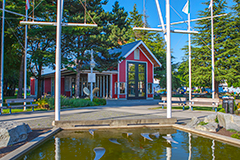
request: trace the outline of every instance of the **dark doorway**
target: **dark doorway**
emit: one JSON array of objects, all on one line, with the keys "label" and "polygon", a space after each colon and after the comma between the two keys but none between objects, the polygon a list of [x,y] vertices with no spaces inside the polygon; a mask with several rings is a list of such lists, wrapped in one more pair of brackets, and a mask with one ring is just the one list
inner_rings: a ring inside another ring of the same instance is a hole
[{"label": "dark doorway", "polygon": [[127,80],[128,84],[127,89],[127,99],[146,99],[146,63],[134,62],[128,62],[127,65]]}]

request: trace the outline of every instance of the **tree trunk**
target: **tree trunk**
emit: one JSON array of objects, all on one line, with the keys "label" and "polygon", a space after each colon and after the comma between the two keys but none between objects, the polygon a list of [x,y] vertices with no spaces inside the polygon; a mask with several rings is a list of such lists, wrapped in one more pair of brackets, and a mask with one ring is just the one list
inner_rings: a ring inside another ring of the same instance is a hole
[{"label": "tree trunk", "polygon": [[38,77],[37,81],[38,79],[38,86],[37,95],[37,99],[40,99],[42,94],[42,79]]},{"label": "tree trunk", "polygon": [[81,73],[80,69],[80,65],[77,65],[76,70],[76,74],[75,89],[75,97],[78,98],[80,97],[80,73]]},{"label": "tree trunk", "polygon": [[37,99],[41,98],[42,94],[42,79],[43,81],[41,73],[42,69],[42,65],[39,65],[39,69],[38,76],[37,81],[38,79],[38,86],[37,95]]},{"label": "tree trunk", "polygon": [[219,82],[217,81],[215,81],[215,98],[219,98],[219,88],[218,85],[219,87]]},{"label": "tree trunk", "polygon": [[22,98],[22,94],[23,80],[23,75],[24,75],[23,71],[24,65],[24,55],[22,55],[21,63],[20,67],[19,80],[18,87],[18,91],[17,98]]}]

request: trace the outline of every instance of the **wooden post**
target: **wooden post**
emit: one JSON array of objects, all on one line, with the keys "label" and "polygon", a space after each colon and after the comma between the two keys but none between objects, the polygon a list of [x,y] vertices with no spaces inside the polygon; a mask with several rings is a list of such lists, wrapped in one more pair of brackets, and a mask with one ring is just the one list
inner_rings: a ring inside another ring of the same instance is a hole
[{"label": "wooden post", "polygon": [[110,76],[110,98],[112,98],[112,73]]},{"label": "wooden post", "polygon": [[81,88],[80,87],[81,91],[80,95],[83,96],[83,77],[80,78],[80,84],[81,84],[80,86]]},{"label": "wooden post", "polygon": [[105,92],[106,90],[105,85],[105,81],[106,83],[105,78],[107,76],[103,75],[103,97],[104,99],[106,97]]},{"label": "wooden post", "polygon": [[108,85],[109,81],[109,75],[107,75],[106,78],[106,98],[109,98],[109,83]]},{"label": "wooden post", "polygon": [[[99,74],[97,77],[97,87],[100,89],[99,84]],[[100,90],[97,92],[97,96],[99,97],[100,93],[99,95]]]},{"label": "wooden post", "polygon": [[100,76],[100,97],[102,97],[102,76]]}]

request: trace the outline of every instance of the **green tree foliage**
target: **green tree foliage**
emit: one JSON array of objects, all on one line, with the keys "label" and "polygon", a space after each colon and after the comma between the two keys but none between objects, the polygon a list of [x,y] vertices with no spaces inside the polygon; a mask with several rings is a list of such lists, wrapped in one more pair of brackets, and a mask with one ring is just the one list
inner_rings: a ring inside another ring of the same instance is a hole
[{"label": "green tree foliage", "polygon": [[[234,34],[232,35],[234,40],[234,45],[232,45],[233,49],[233,52],[235,52],[239,54],[235,56],[238,56],[238,58],[236,62],[237,64],[238,62],[238,68],[236,65],[235,70],[236,68],[239,75],[240,71],[239,65],[240,59],[239,60],[240,47],[239,49],[240,41],[240,1],[238,0],[233,0],[235,3],[233,7],[232,8],[233,12],[232,16],[233,18],[233,22],[231,22],[235,25],[233,27],[235,30]],[[240,85],[240,79],[238,75],[238,81],[231,82],[233,83],[231,84],[235,87],[239,87]]]},{"label": "green tree foliage", "polygon": [[[24,29],[23,27],[19,25],[19,20],[23,19],[24,18],[10,13],[5,12],[5,30],[4,35],[5,33],[4,48],[4,96],[13,96],[15,93],[15,88],[18,87],[21,95],[21,93],[23,78],[23,72],[19,73],[20,71],[24,71],[20,68],[21,65],[24,53],[24,49],[22,45],[24,43],[24,39],[22,38],[24,34]],[[9,10],[24,14],[25,8],[25,2],[23,1],[17,0],[15,1],[7,1],[6,4],[6,9]],[[21,82],[18,77],[22,77]],[[19,83],[20,81],[19,86],[18,85],[18,81]],[[0,14],[1,14],[2,17],[2,11]],[[1,5],[2,7],[2,3],[1,1]],[[2,24],[1,22],[1,26],[2,28]]]},{"label": "green tree foliage", "polygon": [[122,44],[127,40],[127,35],[125,34],[128,29],[127,16],[127,12],[124,11],[124,8],[120,7],[119,3],[116,1],[111,12],[105,12],[101,6],[104,5],[108,2],[100,0],[86,1],[86,15],[84,7],[85,4],[83,0],[83,4],[79,1],[69,0],[65,2],[64,8],[65,6],[64,20],[68,22],[85,23],[83,22],[91,23],[95,22],[98,26],[97,28],[87,27],[72,27],[64,28],[63,31],[64,40],[63,43],[63,50],[71,54],[71,59],[75,59],[72,63],[72,67],[68,67],[69,69],[76,70],[75,96],[78,97],[80,92],[80,88],[79,84],[80,80],[80,75],[81,71],[85,69],[89,69],[89,55],[84,51],[92,49],[97,53],[94,56],[97,63],[95,70],[96,69],[100,71],[105,70],[109,70],[114,69],[117,65],[119,58],[120,53],[114,53],[110,55],[108,49],[118,47]]},{"label": "green tree foliage", "polygon": [[[28,33],[28,67],[31,73],[38,81],[37,98],[40,98],[42,94],[42,82],[43,78],[42,76],[42,72],[44,69],[44,67],[50,67],[54,69],[55,57],[55,51],[56,31],[56,27],[50,26],[45,26],[35,25],[33,26],[29,26]],[[40,17],[45,21],[51,21],[55,19],[56,19],[56,1],[44,0],[42,1],[35,1],[36,4],[41,3],[34,11],[34,15],[30,15],[36,17]]]},{"label": "green tree foliage", "polygon": [[[215,59],[215,90],[218,97],[218,85],[222,82],[227,81],[228,85],[231,85],[239,81],[240,72],[239,71],[240,64],[239,62],[240,58],[239,45],[239,26],[236,25],[240,22],[235,22],[234,18],[229,14],[228,16],[224,16],[216,18],[214,18],[214,31]],[[210,87],[212,85],[211,82],[212,77],[211,74],[211,57],[211,20],[202,20],[197,22],[198,27],[196,27],[200,34],[192,36],[192,82],[194,86],[206,87]],[[225,0],[215,0],[213,10],[215,15],[226,13],[227,5]],[[188,82],[188,62],[187,57],[184,62],[180,66],[180,71],[185,75],[181,78],[186,82]],[[203,2],[206,6],[205,11],[199,11],[199,16],[202,17],[211,16],[210,11],[208,8],[210,2]],[[186,57],[188,54],[188,50],[186,46],[182,49],[186,51]]]}]

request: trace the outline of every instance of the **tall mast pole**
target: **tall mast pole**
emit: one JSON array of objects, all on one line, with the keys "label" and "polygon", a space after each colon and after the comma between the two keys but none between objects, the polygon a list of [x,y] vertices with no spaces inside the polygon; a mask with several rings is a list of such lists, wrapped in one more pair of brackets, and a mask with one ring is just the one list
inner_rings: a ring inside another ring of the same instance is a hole
[{"label": "tall mast pole", "polygon": [[146,27],[146,7],[145,9],[146,5],[146,0],[143,0],[143,14],[144,22],[143,27]]},{"label": "tall mast pole", "polygon": [[163,31],[165,40],[166,43],[167,41],[166,32],[163,19],[161,12],[160,5],[159,6],[159,2],[160,1],[156,0],[155,1],[157,8],[159,16],[160,21],[162,26]]},{"label": "tall mast pole", "polygon": [[213,23],[213,0],[210,1],[211,5],[211,38],[212,52],[212,99],[214,99],[215,93],[215,82],[214,67],[214,62],[215,64],[214,59],[214,30],[213,26],[214,28]]},{"label": "tall mast pole", "polygon": [[[3,88],[4,72],[4,32],[5,28],[4,30],[5,24],[5,0],[3,0],[2,7],[3,8],[2,11],[2,35],[1,39],[2,37],[1,42],[1,91],[0,91],[2,103],[0,103],[0,107],[4,106],[3,105]],[[0,108],[0,115],[2,114],[2,110]]]},{"label": "tall mast pole", "polygon": [[166,80],[167,84],[167,118],[172,118],[172,104],[171,100],[172,94],[172,83],[171,66],[171,48],[170,31],[170,3],[169,1],[171,0],[166,0],[166,21],[167,27],[166,25],[167,31],[167,56],[166,54],[167,60],[167,82]]},{"label": "tall mast pole", "polygon": [[[27,48],[28,42],[27,44],[28,38],[27,40],[28,25],[25,25],[25,47],[24,62],[24,99],[28,98],[27,97],[27,90],[26,92],[27,84]],[[25,15],[26,17],[26,21],[28,21],[28,8],[26,8],[26,15]],[[26,110],[26,102],[24,102],[24,110]]]},{"label": "tall mast pole", "polygon": [[[189,103],[191,103],[192,90],[191,79],[191,34],[188,34],[189,44]],[[188,31],[190,31],[190,0],[188,0],[188,8],[189,6],[188,11]]]},{"label": "tall mast pole", "polygon": [[55,121],[59,121],[60,119],[60,109],[61,103],[60,99],[61,89],[61,29],[62,9],[63,6],[60,4],[63,4],[63,0],[58,0],[57,3],[57,26],[56,43],[56,66],[55,81],[56,85],[55,90]]}]

